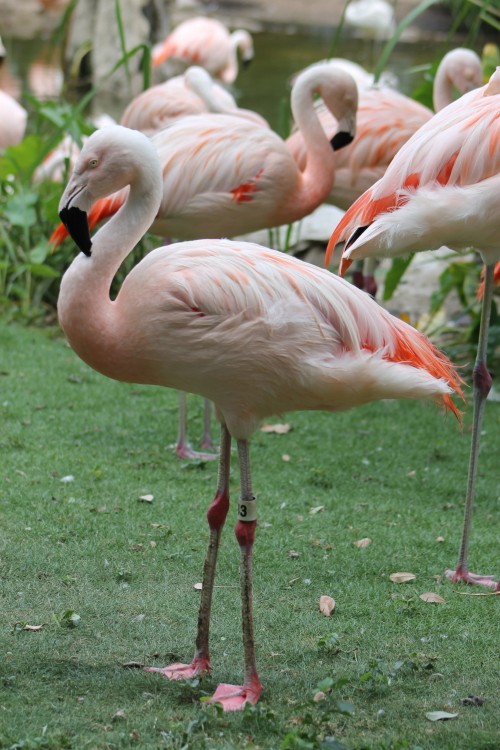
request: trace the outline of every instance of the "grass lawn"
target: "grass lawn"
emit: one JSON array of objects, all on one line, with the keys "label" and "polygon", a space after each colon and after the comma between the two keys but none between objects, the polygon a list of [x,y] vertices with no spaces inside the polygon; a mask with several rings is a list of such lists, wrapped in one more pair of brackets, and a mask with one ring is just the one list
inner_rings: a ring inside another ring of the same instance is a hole
[{"label": "grass lawn", "polygon": [[[171,661],[192,659],[201,573],[207,537],[205,514],[215,487],[216,464],[184,465],[170,450],[176,434],[177,396],[170,390],[116,383],[91,371],[70,350],[57,330],[38,330],[0,323],[0,654],[0,748],[58,749],[153,748],[225,750],[232,748],[293,749],[377,749],[498,750],[500,746],[500,597],[460,595],[487,592],[450,584],[441,574],[456,562],[467,468],[471,406],[466,409],[463,430],[432,406],[409,402],[382,402],[340,414],[296,413],[279,418],[293,427],[287,435],[257,433],[253,442],[254,486],[260,501],[260,524],[255,545],[254,594],[257,658],[264,691],[259,706],[226,716],[199,701],[220,682],[241,682],[242,659],[237,545],[229,522],[221,549],[212,623],[212,675],[195,684],[179,684],[125,665],[131,663],[163,665]],[[487,403],[471,549],[471,570],[500,574],[498,538],[500,526],[500,403]],[[201,434],[201,399],[191,399],[191,438]],[[338,603],[331,618],[320,613],[318,601],[326,593]],[[413,572],[415,580],[396,584],[388,576],[399,571]],[[445,711],[458,716],[446,721],[429,721],[427,712]],[[423,602],[420,593],[439,593],[444,603]],[[467,695],[485,699],[481,706],[461,703]],[[234,456],[233,495],[238,496],[238,475]],[[372,540],[365,548],[354,543],[365,537]],[[321,688],[325,699],[312,700]]]}]

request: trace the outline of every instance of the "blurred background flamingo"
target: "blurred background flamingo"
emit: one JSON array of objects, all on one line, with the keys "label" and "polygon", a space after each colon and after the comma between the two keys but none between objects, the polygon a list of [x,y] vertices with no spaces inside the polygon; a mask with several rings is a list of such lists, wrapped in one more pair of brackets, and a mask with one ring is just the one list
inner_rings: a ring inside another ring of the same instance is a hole
[{"label": "blurred background flamingo", "polygon": [[205,17],[194,17],[181,23],[170,32],[164,41],[153,48],[152,63],[154,68],[168,61],[169,76],[181,73],[192,65],[198,65],[206,69],[211,75],[227,84],[234,83],[238,73],[238,53],[240,53],[242,64],[247,65],[253,60],[254,49],[251,35],[245,29],[239,29],[230,33],[226,26],[216,19]]}]

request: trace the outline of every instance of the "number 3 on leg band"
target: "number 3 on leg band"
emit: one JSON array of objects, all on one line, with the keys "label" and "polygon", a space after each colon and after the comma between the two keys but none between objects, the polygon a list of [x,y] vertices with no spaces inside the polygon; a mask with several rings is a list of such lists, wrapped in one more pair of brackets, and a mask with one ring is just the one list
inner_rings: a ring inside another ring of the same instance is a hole
[{"label": "number 3 on leg band", "polygon": [[238,519],[244,522],[256,521],[257,517],[257,508],[255,499],[251,499],[249,500],[239,500],[238,505]]}]

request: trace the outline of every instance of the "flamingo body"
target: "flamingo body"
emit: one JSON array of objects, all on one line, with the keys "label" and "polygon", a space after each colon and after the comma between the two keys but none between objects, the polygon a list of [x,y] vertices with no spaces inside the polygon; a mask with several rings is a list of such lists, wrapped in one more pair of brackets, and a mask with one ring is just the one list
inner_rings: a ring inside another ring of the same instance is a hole
[{"label": "flamingo body", "polygon": [[23,139],[26,128],[27,118],[27,112],[15,99],[4,91],[0,90],[0,148],[6,148],[19,143]]},{"label": "flamingo body", "polygon": [[[154,144],[141,133],[117,126],[97,131],[87,140],[60,202],[60,213],[82,251],[62,278],[58,307],[59,320],[75,352],[93,368],[117,380],[156,384],[193,391],[214,400],[221,425],[221,449],[217,490],[207,515],[210,531],[210,542],[205,563],[195,655],[191,664],[176,664],[157,670],[172,680],[204,674],[210,669],[209,624],[218,545],[229,505],[229,473],[231,437],[237,438],[241,481],[239,516],[235,531],[242,555],[241,577],[245,676],[243,686],[220,684],[212,699],[230,711],[258,701],[262,689],[255,662],[252,616],[251,555],[256,525],[255,498],[251,488],[248,439],[262,417],[293,409],[344,409],[377,398],[418,398],[432,400],[456,411],[449,395],[460,390],[459,380],[450,363],[422,334],[383,310],[365,294],[331,273],[255,244],[225,240],[202,240],[171,245],[151,252],[128,275],[114,301],[108,294],[114,274],[156,215],[162,194],[162,171]],[[117,214],[90,239],[85,217],[93,201],[129,183],[128,199]]]},{"label": "flamingo body", "polygon": [[208,72],[198,66],[192,66],[184,74],[171,78],[164,82],[145,90],[130,102],[120,119],[120,124],[151,135],[163,129],[177,119],[184,116],[213,112],[231,114],[248,119],[269,127],[265,120],[259,115],[248,110],[239,108],[231,94],[219,84],[213,80]]},{"label": "flamingo body", "polygon": [[218,78],[227,84],[233,83],[237,76],[238,70],[237,50],[241,51],[243,63],[249,63],[253,57],[253,43],[250,35],[247,31],[240,29],[230,33],[224,25],[215,19],[203,17],[196,17],[180,23],[167,37],[164,42],[156,46],[153,50],[152,62],[155,67],[168,60],[171,67],[176,73],[181,73],[192,65],[197,65],[206,69],[213,77]]}]

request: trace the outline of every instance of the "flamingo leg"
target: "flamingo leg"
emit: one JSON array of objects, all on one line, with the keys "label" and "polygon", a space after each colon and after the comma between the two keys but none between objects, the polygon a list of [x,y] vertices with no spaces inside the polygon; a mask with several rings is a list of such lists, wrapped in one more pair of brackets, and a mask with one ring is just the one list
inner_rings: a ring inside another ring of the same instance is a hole
[{"label": "flamingo leg", "polygon": [[[175,450],[176,456],[181,459],[213,460],[219,457],[217,454],[198,452],[192,449],[187,439],[187,401],[185,392],[179,392],[179,412],[178,435]],[[206,436],[206,405],[205,408],[205,430],[203,440]],[[207,445],[204,447],[210,447]]]},{"label": "flamingo leg", "polygon": [[214,444],[211,427],[212,413],[212,402],[208,399],[204,399],[203,433],[201,441],[201,447],[208,450],[217,450],[217,446]]},{"label": "flamingo leg", "polygon": [[252,608],[252,554],[256,524],[256,502],[251,485],[248,441],[239,439],[238,444],[241,484],[241,495],[238,511],[238,519],[235,529],[235,534],[241,549],[241,565],[240,569],[242,604],[242,626],[244,657],[244,680],[243,685],[220,684],[209,702],[222,704],[224,711],[242,710],[247,703],[256,704],[259,699],[262,689],[256,666]]},{"label": "flamingo leg", "polygon": [[486,399],[490,389],[492,380],[487,368],[487,348],[492,297],[493,291],[493,280],[494,264],[485,266],[485,283],[482,307],[477,354],[473,374],[473,420],[468,475],[465,504],[464,523],[458,561],[456,570],[446,570],[446,576],[454,582],[460,581],[471,584],[479,584],[499,588],[493,577],[489,575],[485,576],[472,573],[468,571],[468,547],[475,496],[475,488],[479,455],[479,448],[482,424]]},{"label": "flamingo leg", "polygon": [[229,482],[231,437],[225,425],[221,427],[221,445],[217,486],[215,497],[207,512],[207,516],[210,532],[208,547],[204,565],[200,605],[198,619],[197,635],[195,645],[195,653],[191,664],[173,664],[162,668],[148,667],[145,671],[158,672],[171,680],[188,679],[210,672],[209,635],[210,617],[218,551],[222,531],[229,507]]}]

